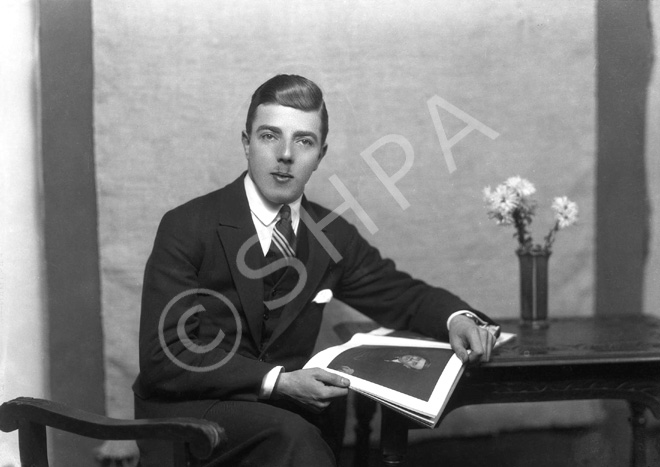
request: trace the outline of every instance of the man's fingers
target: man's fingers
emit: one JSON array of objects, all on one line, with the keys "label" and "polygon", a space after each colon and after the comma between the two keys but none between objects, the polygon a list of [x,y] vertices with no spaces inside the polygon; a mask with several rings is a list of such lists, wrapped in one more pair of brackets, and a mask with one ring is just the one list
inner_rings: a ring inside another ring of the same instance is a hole
[{"label": "man's fingers", "polygon": [[319,412],[325,409],[330,405],[330,401],[321,400],[317,400],[308,405],[316,410],[316,412]]},{"label": "man's fingers", "polygon": [[472,363],[480,361],[486,352],[487,343],[486,336],[482,336],[480,331],[484,330],[476,325],[473,320],[465,316],[458,316],[451,320],[450,329],[450,341],[455,352],[459,359],[464,363]]},{"label": "man's fingers", "polygon": [[495,339],[492,333],[487,330],[486,331],[486,351],[484,357],[484,361],[486,362],[490,361],[491,356],[494,345],[494,341]]},{"label": "man's fingers", "polygon": [[484,362],[489,362],[491,358],[492,352],[494,346],[495,338],[491,332],[484,328],[480,328],[479,330],[481,341],[483,345],[484,351],[481,361]]},{"label": "man's fingers", "polygon": [[334,399],[348,395],[348,388],[337,387],[333,386],[327,386],[322,389],[320,394],[323,401]]},{"label": "man's fingers", "polygon": [[467,350],[464,345],[462,340],[458,337],[450,338],[450,343],[456,355],[463,363],[467,363],[468,355]]},{"label": "man's fingers", "polygon": [[467,340],[466,345],[471,351],[468,356],[469,363],[478,362],[481,358],[484,353],[484,346],[482,342],[478,326],[470,326],[466,333],[465,340]]},{"label": "man's fingers", "polygon": [[[478,328],[477,334],[470,344],[474,350],[478,354],[473,361],[479,360],[482,362],[486,362],[490,361],[491,356],[494,345],[495,339],[492,333],[486,329],[482,328]],[[477,352],[476,348],[480,348],[480,353]]]},{"label": "man's fingers", "polygon": [[478,332],[470,334],[470,347],[472,351],[469,355],[469,361],[473,363],[481,360],[485,352],[484,345]]},{"label": "man's fingers", "polygon": [[279,378],[276,386],[277,396],[287,398],[304,407],[317,413],[325,409],[330,403],[333,400],[347,395],[350,382],[346,379],[334,374],[318,368],[312,369],[297,370],[289,373],[282,373]]},{"label": "man's fingers", "polygon": [[317,381],[321,382],[324,386],[319,389],[319,402],[326,402],[326,407],[330,400],[346,396],[348,393],[348,388],[350,384],[349,380],[338,375],[321,369],[319,369],[314,375]]},{"label": "man's fingers", "polygon": [[349,380],[338,375],[324,370],[318,369],[314,376],[318,381],[322,382],[327,385],[332,386],[339,388],[347,388],[351,385]]},{"label": "man's fingers", "polygon": [[485,362],[490,361],[493,347],[496,339],[487,329],[477,326],[473,321],[466,319],[460,320],[461,316],[452,320],[452,324],[450,330],[450,342],[458,358],[464,363],[476,363],[480,361]]}]

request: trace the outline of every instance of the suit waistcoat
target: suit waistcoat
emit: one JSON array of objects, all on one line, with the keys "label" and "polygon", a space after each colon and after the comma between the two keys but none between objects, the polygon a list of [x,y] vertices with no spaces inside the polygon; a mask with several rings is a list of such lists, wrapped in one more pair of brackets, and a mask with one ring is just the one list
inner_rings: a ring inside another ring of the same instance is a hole
[{"label": "suit waistcoat", "polygon": [[[262,323],[261,348],[265,347],[280,321],[285,307],[283,306],[273,309],[269,309],[265,304],[265,302],[271,301],[290,293],[296,285],[299,279],[297,271],[292,267],[287,267],[283,270],[279,269],[268,275],[263,278],[264,302],[264,310]],[[302,221],[299,224],[297,238],[296,258],[306,264],[308,256],[308,232]],[[273,254],[269,252],[263,259],[264,266],[275,260]]]}]

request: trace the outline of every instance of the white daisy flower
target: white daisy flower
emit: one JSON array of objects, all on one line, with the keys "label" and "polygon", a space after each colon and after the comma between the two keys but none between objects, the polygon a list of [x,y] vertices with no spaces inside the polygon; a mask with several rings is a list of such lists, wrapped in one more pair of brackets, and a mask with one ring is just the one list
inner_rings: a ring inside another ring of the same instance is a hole
[{"label": "white daisy flower", "polygon": [[577,222],[578,216],[578,208],[576,203],[571,201],[566,196],[554,198],[551,208],[555,213],[555,219],[560,230],[566,228]]},{"label": "white daisy flower", "polygon": [[555,220],[550,230],[546,236],[543,244],[534,244],[529,228],[535,214],[537,203],[531,196],[537,190],[531,182],[518,176],[514,176],[507,179],[504,183],[499,185],[494,190],[487,186],[483,191],[483,197],[486,204],[488,217],[493,219],[500,225],[513,225],[515,229],[514,236],[519,244],[519,251],[541,251],[550,252],[558,231],[576,223],[578,218],[578,209],[577,204],[571,201],[566,196],[554,198],[552,205]]},{"label": "white daisy flower", "polygon": [[484,200],[487,205],[487,211],[490,218],[495,219],[498,224],[507,225],[513,223],[513,214],[515,210],[519,205],[520,199],[516,191],[504,185],[499,185],[493,190],[489,187],[484,188]]},{"label": "white daisy flower", "polygon": [[527,180],[522,178],[519,176],[511,177],[505,181],[504,185],[516,191],[520,196],[525,197],[530,196],[536,192],[536,189],[532,183]]}]

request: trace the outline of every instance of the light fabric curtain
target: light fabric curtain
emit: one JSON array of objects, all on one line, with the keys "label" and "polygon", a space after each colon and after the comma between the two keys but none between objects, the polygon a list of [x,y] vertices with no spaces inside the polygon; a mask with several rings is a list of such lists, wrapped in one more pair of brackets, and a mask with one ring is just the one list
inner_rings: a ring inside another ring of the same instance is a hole
[{"label": "light fabric curtain", "polygon": [[[594,1],[561,0],[528,2],[514,0],[385,2],[318,2],[288,1],[219,2],[198,0],[94,1],[95,131],[108,407],[109,416],[132,415],[131,384],[137,372],[137,334],[143,269],[161,216],[175,205],[229,183],[246,168],[240,141],[249,97],[257,86],[276,73],[298,73],[317,81],[325,91],[330,118],[329,152],[310,182],[309,197],[334,209],[345,201],[339,190],[345,186],[365,212],[345,214],[370,241],[412,274],[453,291],[493,317],[518,317],[518,273],[512,229],[496,226],[485,214],[481,190],[515,175],[526,177],[538,186],[539,213],[532,228],[539,241],[553,221],[549,207],[553,196],[566,195],[579,203],[581,214],[580,226],[559,234],[550,264],[550,316],[591,315],[593,287],[595,88]],[[600,416],[594,403],[492,409],[465,410],[464,419],[447,420],[447,430],[463,434],[545,425],[561,426],[588,422]],[[448,150],[442,136],[449,140],[467,127],[470,117],[480,123]],[[353,315],[335,303],[328,311],[329,320],[340,320]],[[334,339],[330,331],[321,337],[328,344]]]},{"label": "light fabric curtain", "polygon": [[[0,1],[0,101],[0,403],[21,396],[46,397],[48,392],[47,319],[45,295],[43,236],[43,192],[41,180],[41,157],[39,141],[39,69],[37,0]],[[0,466],[19,465],[18,440],[17,432],[0,436]]]}]

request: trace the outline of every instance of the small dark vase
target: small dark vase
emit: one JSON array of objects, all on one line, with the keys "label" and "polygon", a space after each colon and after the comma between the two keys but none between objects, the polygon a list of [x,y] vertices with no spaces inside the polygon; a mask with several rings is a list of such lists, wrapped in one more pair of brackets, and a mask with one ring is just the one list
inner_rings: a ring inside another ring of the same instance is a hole
[{"label": "small dark vase", "polygon": [[523,325],[538,329],[544,328],[548,326],[548,260],[551,253],[548,251],[540,250],[524,251],[518,250],[517,254],[519,258],[520,270],[521,319]]}]

